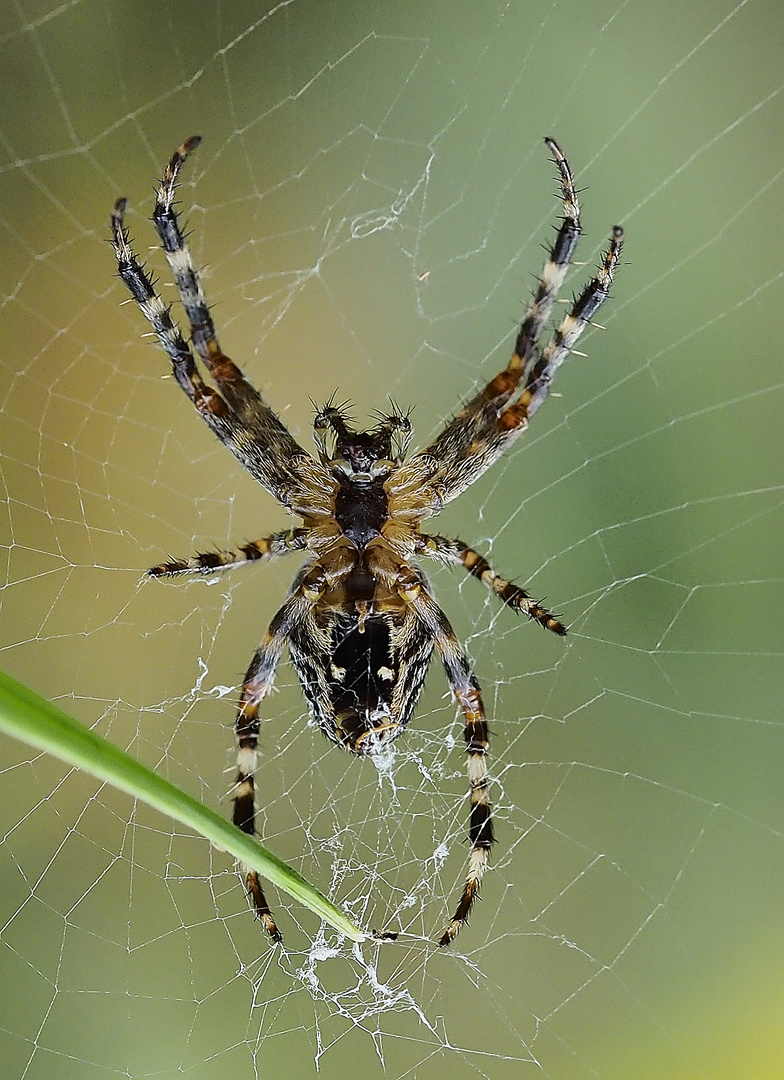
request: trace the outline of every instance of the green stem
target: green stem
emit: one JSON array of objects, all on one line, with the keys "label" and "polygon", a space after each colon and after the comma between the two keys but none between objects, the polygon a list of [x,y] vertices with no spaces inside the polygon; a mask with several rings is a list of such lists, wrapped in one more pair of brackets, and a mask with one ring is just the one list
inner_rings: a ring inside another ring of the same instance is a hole
[{"label": "green stem", "polygon": [[36,693],[0,671],[0,729],[28,744],[43,750],[131,795],[195,831],[243,862],[308,908],[351,940],[362,941],[368,936],[358,929],[324,896],[292,868],[218,814],[179,789]]}]

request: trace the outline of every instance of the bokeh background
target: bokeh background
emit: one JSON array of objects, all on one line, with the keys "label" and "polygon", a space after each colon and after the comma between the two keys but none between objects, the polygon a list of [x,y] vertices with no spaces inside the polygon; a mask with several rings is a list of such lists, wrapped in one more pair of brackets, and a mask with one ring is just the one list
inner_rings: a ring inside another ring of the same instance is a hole
[{"label": "bokeh background", "polygon": [[[329,748],[310,724],[290,667],[284,666],[262,735],[265,840],[364,924],[400,930],[399,945],[352,950],[283,897],[275,899],[288,951],[273,950],[251,917],[230,859],[129,800],[4,737],[0,743],[0,1049],[6,1078],[310,1076],[505,1078],[777,1078],[784,1058],[782,910],[782,450],[784,263],[784,10],[777,2],[407,2],[19,1],[6,5],[1,41],[2,599],[2,667],[215,807],[230,807],[233,701],[248,659],[296,569],[294,559],[206,583],[146,582],[142,571],[163,558],[268,534],[289,520],[197,421],[115,276],[107,222],[113,199],[128,195],[130,228],[140,252],[152,245],[152,186],[170,152],[192,132],[205,137],[184,178],[180,197],[226,351],[238,360],[300,439],[308,443],[313,406],[339,388],[361,419],[393,398],[411,406],[420,445],[478,384],[503,366],[556,210],[543,134],[559,138],[584,188],[584,261],[595,261],[613,223],[625,225],[628,245],[611,302],[568,366],[525,442],[440,517],[438,531],[462,536],[563,614],[573,631],[564,644],[498,610],[479,586],[446,569],[432,573],[438,595],[474,659],[491,717],[498,842],[478,912],[451,952],[433,946],[464,873],[465,793],[460,721],[434,665],[415,723],[384,772]],[[162,257],[148,255],[169,299]]]}]

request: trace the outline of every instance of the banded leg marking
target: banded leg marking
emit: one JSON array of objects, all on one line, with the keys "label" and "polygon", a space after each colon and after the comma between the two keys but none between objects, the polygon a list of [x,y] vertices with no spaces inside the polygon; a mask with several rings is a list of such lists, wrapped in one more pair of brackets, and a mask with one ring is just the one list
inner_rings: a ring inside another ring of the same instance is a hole
[{"label": "banded leg marking", "polygon": [[[255,780],[259,727],[259,705],[272,687],[276,670],[293,624],[307,616],[319,588],[306,581],[287,600],[274,617],[263,640],[254,655],[245,676],[235,726],[238,749],[237,760],[238,771],[234,791],[233,823],[249,835],[255,835]],[[256,912],[273,941],[280,942],[282,938],[266,900],[258,875],[254,870],[246,867],[246,884]]]},{"label": "banded leg marking", "polygon": [[[112,241],[117,261],[119,274],[171,361],[174,376],[181,387],[219,438],[225,438],[224,429],[229,408],[219,394],[203,382],[190,349],[171,317],[170,309],[156,292],[152,281],[132,249],[128,232],[123,221],[127,200],[123,198],[116,201],[111,217]],[[221,424],[217,418],[224,420]]]},{"label": "banded leg marking", "polygon": [[221,350],[207,301],[174,205],[179,173],[189,156],[201,143],[201,136],[192,136],[177,149],[169,160],[159,185],[152,219],[160,240],[190,326],[191,337],[197,352],[233,407],[241,414],[247,409],[252,414],[261,404],[260,395],[246,379],[240,368]]},{"label": "banded leg marking", "polygon": [[568,629],[553,615],[532,598],[526,590],[505,579],[496,573],[485,558],[460,540],[432,534],[421,534],[422,545],[417,554],[443,559],[456,565],[462,565],[470,574],[478,579],[504,603],[516,612],[521,612],[547,629],[559,635],[565,635]]},{"label": "banded leg marking", "polygon": [[442,433],[423,453],[448,462],[458,460],[476,440],[482,439],[493,427],[498,413],[515,395],[535,356],[535,348],[564,280],[581,234],[579,202],[573,176],[565,156],[552,138],[546,138],[545,142],[559,171],[563,217],[535,291],[519,329],[514,352],[507,367],[493,378],[446,427]]},{"label": "banded leg marking", "polygon": [[467,922],[474,903],[477,898],[488,862],[488,854],[494,840],[491,808],[488,795],[487,755],[489,744],[489,736],[479,684],[446,616],[420,581],[402,574],[397,590],[417,614],[432,636],[442,660],[449,685],[465,717],[464,735],[466,744],[470,802],[469,829],[470,852],[466,880],[456,909],[439,942],[440,947],[449,945]]},{"label": "banded leg marking", "polygon": [[513,357],[510,366],[527,368],[565,278],[581,234],[580,211],[577,192],[569,164],[557,143],[551,138],[545,138],[545,142],[559,171],[564,215],[554,243],[551,248],[536,290],[520,328]]},{"label": "banded leg marking", "polygon": [[517,431],[525,428],[531,418],[547,398],[554,376],[601,305],[606,301],[621,254],[623,243],[623,230],[617,225],[612,232],[609,244],[596,275],[586,286],[538,359],[529,371],[524,389],[519,399],[500,414],[497,423],[499,431]]},{"label": "banded leg marking", "polygon": [[292,551],[303,550],[306,546],[308,530],[303,527],[289,530],[284,530],[266,537],[248,542],[233,550],[200,553],[180,560],[175,560],[150,568],[147,573],[152,577],[169,577],[191,573],[207,575],[218,571],[230,569],[250,562],[275,558],[285,555]]},{"label": "banded leg marking", "polygon": [[467,764],[470,792],[469,840],[471,844],[466,880],[456,909],[439,942],[440,947],[448,946],[467,922],[474,903],[477,898],[488,862],[489,851],[494,841],[491,811],[488,794],[487,757],[489,743],[488,730],[478,686],[470,689],[456,690],[454,694],[466,717],[464,735],[468,757]]},{"label": "banded leg marking", "polygon": [[[208,368],[224,396],[205,383],[200,374],[193,353],[171,315],[171,310],[157,294],[152,280],[133,251],[123,217],[127,203],[124,198],[116,201],[111,218],[112,240],[117,260],[119,274],[171,361],[173,373],[178,383],[213,432],[252,476],[285,505],[290,503],[288,490],[292,482],[292,472],[288,464],[294,457],[308,457],[282,423],[235,364],[219,350],[214,334],[207,328],[199,339],[194,323],[190,325],[195,339],[202,342],[201,352]],[[168,242],[175,245],[177,235],[184,245],[173,209],[174,222]],[[188,299],[190,286],[178,281],[184,302]],[[181,164],[186,156],[181,148],[174,157]],[[188,249],[184,247],[177,257],[182,264]],[[172,185],[178,169],[173,169]]]}]

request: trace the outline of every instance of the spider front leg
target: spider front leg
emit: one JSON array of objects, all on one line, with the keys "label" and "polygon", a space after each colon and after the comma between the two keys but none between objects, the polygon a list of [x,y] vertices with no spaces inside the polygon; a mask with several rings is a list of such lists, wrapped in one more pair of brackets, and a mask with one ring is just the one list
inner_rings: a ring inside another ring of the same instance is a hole
[{"label": "spider front leg", "polygon": [[257,414],[260,406],[264,407],[258,392],[245,378],[239,367],[222,352],[207,301],[174,205],[180,171],[189,156],[201,143],[201,137],[196,135],[186,140],[174,153],[168,162],[159,185],[152,219],[172,273],[189,323],[193,345],[215,379],[231,407],[246,418]]},{"label": "spider front leg", "polygon": [[486,758],[489,745],[489,736],[479,684],[446,616],[421,582],[412,575],[405,577],[398,588],[401,595],[415,612],[432,637],[441,657],[449,685],[465,717],[464,736],[468,758],[467,763],[470,797],[469,840],[471,844],[466,880],[455,912],[439,942],[442,947],[450,944],[467,921],[479,891],[488,862],[488,853],[494,841],[491,807],[488,796],[488,780]]},{"label": "spider front leg", "polygon": [[431,534],[420,534],[417,554],[440,559],[456,565],[461,565],[473,576],[477,578],[505,604],[517,612],[522,612],[545,628],[559,635],[565,635],[568,629],[554,616],[537,602],[522,588],[503,578],[495,572],[485,558],[460,540]]},{"label": "spider front leg", "polygon": [[495,432],[505,442],[511,434],[516,435],[526,428],[531,418],[547,398],[553,378],[600,307],[607,300],[623,246],[623,230],[617,225],[612,231],[609,245],[603,256],[596,275],[586,286],[536,362],[530,367],[520,399],[500,413],[495,425]]},{"label": "spider front leg", "polygon": [[[237,762],[238,770],[234,793],[233,823],[249,835],[255,835],[255,779],[259,726],[259,705],[271,688],[284,646],[294,625],[305,619],[324,588],[311,576],[302,577],[295,590],[275,615],[261,644],[255,653],[245,676],[235,726],[238,748]],[[282,939],[267,902],[257,874],[254,870],[246,868],[246,884],[257,914],[273,940],[279,943]]]},{"label": "spider front leg", "polygon": [[221,351],[206,301],[173,205],[178,174],[188,155],[201,141],[194,136],[183,144],[171,158],[159,188],[154,215],[154,221],[187,314],[194,344],[219,388],[220,394],[203,381],[190,348],[172,317],[170,309],[156,293],[153,282],[134,252],[124,222],[126,199],[116,201],[111,219],[112,239],[120,276],[170,358],[175,378],[212,431],[266,490],[285,505],[290,505],[292,485],[296,486],[297,472],[295,463],[306,461],[309,457],[255,388],[248,382],[240,368]]},{"label": "spider front leg", "polygon": [[[531,419],[548,397],[553,378],[602,304],[606,301],[620,257],[623,243],[623,230],[616,226],[595,277],[586,286],[544,350],[518,371],[526,376],[517,400],[507,405],[499,397],[497,405],[472,412],[481,395],[464,410],[431,447],[413,457],[400,469],[401,485],[424,474],[433,498],[439,507],[455,498],[487,470],[527,428]],[[433,453],[434,447],[444,453],[443,460]],[[463,438],[468,430],[471,436],[470,442]]]},{"label": "spider front leg", "polygon": [[[500,410],[513,399],[535,358],[537,344],[562,286],[581,234],[580,207],[574,178],[566,158],[555,140],[546,137],[545,142],[558,169],[561,188],[559,194],[563,208],[563,217],[535,290],[519,329],[513,353],[506,368],[495,376],[453,419],[423,453],[434,458],[444,465],[454,467],[476,442],[486,436]],[[449,492],[449,499],[460,492]]]},{"label": "spider front leg", "polygon": [[515,350],[507,367],[490,381],[443,430],[427,448],[414,456],[401,470],[401,483],[409,476],[413,482],[424,474],[439,506],[452,500],[473,483],[500,457],[526,428],[530,419],[548,396],[553,377],[602,303],[606,300],[620,257],[623,233],[620,227],[613,228],[609,247],[596,276],[584,290],[544,351],[540,351],[538,340],[562,285],[581,232],[577,191],[567,160],[553,139],[545,139],[560,173],[564,217],[516,340]]},{"label": "spider front leg", "polygon": [[172,318],[170,309],[156,292],[152,281],[133,251],[124,219],[127,200],[122,198],[115,203],[111,217],[112,241],[117,261],[119,275],[150,325],[159,342],[169,356],[176,380],[203,418],[220,440],[227,442],[230,429],[229,409],[220,395],[204,383],[198,371],[192,352]]}]

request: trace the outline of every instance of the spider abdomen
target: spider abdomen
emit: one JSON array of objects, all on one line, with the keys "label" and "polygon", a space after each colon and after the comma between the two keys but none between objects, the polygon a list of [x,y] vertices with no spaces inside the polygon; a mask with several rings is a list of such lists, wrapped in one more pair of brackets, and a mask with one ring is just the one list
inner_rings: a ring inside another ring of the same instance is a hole
[{"label": "spider abdomen", "polygon": [[364,755],[397,738],[406,727],[417,705],[434,644],[390,578],[399,564],[393,554],[374,544],[365,552],[352,551],[340,545],[302,575],[333,576],[334,586],[323,591],[306,623],[291,626],[289,645],[292,661],[318,726],[330,740],[358,755]]},{"label": "spider abdomen", "polygon": [[339,740],[350,749],[362,753],[370,742],[388,741],[399,733],[400,728],[392,713],[392,692],[397,676],[396,659],[392,654],[389,625],[382,615],[372,615],[363,619],[341,616],[336,621],[333,633],[334,650],[330,663],[329,693],[334,707]]},{"label": "spider abdomen", "polygon": [[396,691],[400,678],[400,654],[394,643],[395,617],[372,610],[372,604],[360,602],[360,610],[323,611],[315,617],[321,631],[329,640],[329,646],[321,655],[314,655],[307,638],[293,632],[289,644],[293,662],[317,723],[328,738],[349,751],[362,755],[394,739],[401,733],[413,710],[413,706],[402,715],[396,704]]}]

